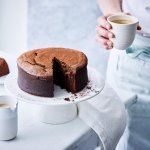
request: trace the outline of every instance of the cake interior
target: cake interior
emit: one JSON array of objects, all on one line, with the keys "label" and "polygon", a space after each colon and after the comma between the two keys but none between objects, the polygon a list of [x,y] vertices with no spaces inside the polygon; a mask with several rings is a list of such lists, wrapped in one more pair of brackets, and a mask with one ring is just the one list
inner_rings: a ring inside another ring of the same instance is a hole
[{"label": "cake interior", "polygon": [[72,69],[66,64],[65,63],[60,61],[56,58],[54,58],[53,61],[53,83],[60,86],[62,88],[66,89],[68,91],[72,91],[70,92],[74,93],[76,92],[75,85],[75,74],[74,74]]}]

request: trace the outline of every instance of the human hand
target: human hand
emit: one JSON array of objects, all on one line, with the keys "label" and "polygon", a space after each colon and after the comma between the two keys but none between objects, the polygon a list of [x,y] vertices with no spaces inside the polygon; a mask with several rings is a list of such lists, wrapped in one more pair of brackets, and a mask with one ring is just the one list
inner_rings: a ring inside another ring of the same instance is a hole
[{"label": "human hand", "polygon": [[[98,26],[96,28],[96,39],[101,45],[103,47],[106,49],[111,49],[113,48],[113,44],[110,39],[111,38],[115,37],[114,36],[114,35],[113,33],[109,31],[112,27],[110,26],[112,25],[107,22],[107,18],[112,15],[114,14],[108,14],[110,15],[102,16],[99,18],[98,19]],[[138,25],[137,30],[141,30],[141,27],[139,26]],[[130,15],[129,13],[125,13],[123,14]]]},{"label": "human hand", "polygon": [[96,40],[100,43],[103,48],[107,49],[111,49],[113,48],[113,44],[109,39],[114,37],[114,34],[108,30],[112,29],[111,28],[111,23],[110,25],[107,21],[107,18],[111,15],[112,15],[111,13],[110,15],[102,16],[99,18],[98,19],[98,26],[96,28]]}]

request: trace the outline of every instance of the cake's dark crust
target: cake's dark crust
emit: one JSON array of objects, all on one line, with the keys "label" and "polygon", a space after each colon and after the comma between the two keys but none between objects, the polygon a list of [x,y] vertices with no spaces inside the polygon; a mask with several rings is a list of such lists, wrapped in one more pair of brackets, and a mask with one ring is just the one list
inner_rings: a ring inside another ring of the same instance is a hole
[{"label": "cake's dark crust", "polygon": [[27,52],[23,54],[19,57],[17,61],[18,69],[18,84],[21,89],[26,92],[34,95],[48,97],[54,97],[53,93],[54,89],[53,83],[54,83],[65,89],[70,92],[75,93],[81,90],[86,86],[88,81],[87,68],[87,57],[82,52],[70,49],[60,48],[47,48],[43,49],[40,49]]},{"label": "cake's dark crust", "polygon": [[9,68],[7,63],[4,58],[0,58],[0,77],[8,74],[9,72]]},{"label": "cake's dark crust", "polygon": [[75,82],[76,88],[76,90],[72,92],[74,93],[78,92],[84,88],[85,86],[85,84],[86,86],[88,81],[88,77],[87,73],[88,75],[87,68],[86,66],[85,68],[84,68],[77,70],[75,77],[75,80],[76,84]]},{"label": "cake's dark crust", "polygon": [[39,96],[51,97],[55,96],[53,94],[54,87],[53,86],[53,81],[51,77],[51,79],[47,79],[47,80],[31,75],[26,72],[18,66],[18,84],[20,88],[21,89],[26,92],[31,94]]}]

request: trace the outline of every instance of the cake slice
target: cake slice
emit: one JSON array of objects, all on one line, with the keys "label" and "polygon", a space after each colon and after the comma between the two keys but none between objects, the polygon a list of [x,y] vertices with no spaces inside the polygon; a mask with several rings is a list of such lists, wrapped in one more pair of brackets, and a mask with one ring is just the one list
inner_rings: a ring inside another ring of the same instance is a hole
[{"label": "cake slice", "polygon": [[4,58],[0,58],[0,77],[8,74],[9,72],[9,68],[7,63]]}]

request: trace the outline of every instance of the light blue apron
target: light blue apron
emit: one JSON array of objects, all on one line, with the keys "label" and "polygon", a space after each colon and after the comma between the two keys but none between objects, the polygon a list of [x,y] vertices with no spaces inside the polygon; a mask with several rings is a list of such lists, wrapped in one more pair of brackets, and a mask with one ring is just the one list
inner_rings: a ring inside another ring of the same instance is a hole
[{"label": "light blue apron", "polygon": [[127,110],[128,116],[128,122],[127,127],[124,134],[121,139],[116,149],[119,150],[150,150],[150,38],[140,37],[142,36],[137,36],[132,46],[126,50],[126,53],[124,50],[124,53],[118,54],[117,58],[118,60],[116,64],[116,70],[114,80],[115,80],[118,87],[128,91],[133,92],[137,95],[137,99],[136,103],[133,104],[128,106]]},{"label": "light blue apron", "polygon": [[136,36],[136,37],[134,41],[134,42],[131,47],[129,47],[126,51],[129,56],[133,58],[139,58],[146,61],[150,61],[150,38],[144,37],[137,35]]}]

